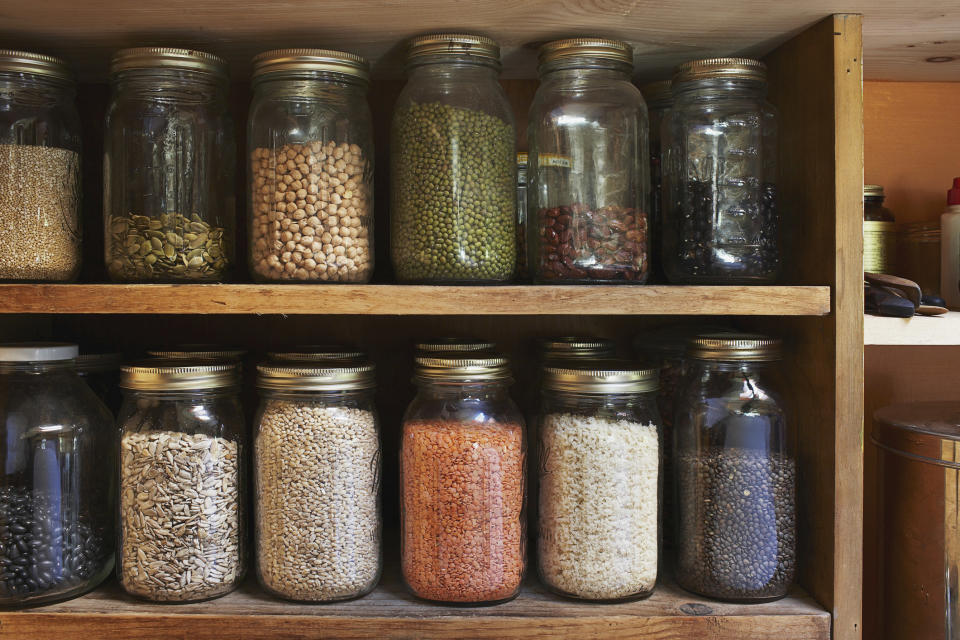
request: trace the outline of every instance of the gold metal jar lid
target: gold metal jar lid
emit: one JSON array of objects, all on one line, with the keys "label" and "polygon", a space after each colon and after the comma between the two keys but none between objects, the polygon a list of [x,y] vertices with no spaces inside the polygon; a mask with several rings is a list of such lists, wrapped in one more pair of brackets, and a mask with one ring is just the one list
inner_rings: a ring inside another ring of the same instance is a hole
[{"label": "gold metal jar lid", "polygon": [[719,333],[717,334],[703,334],[690,340],[687,350],[687,355],[692,358],[710,360],[763,361],[771,361],[778,360],[782,357],[781,352],[782,340],[757,334],[749,334]]},{"label": "gold metal jar lid", "polygon": [[419,356],[415,358],[414,382],[459,382],[508,380],[511,376],[508,358],[497,355],[484,355],[478,354],[456,358],[451,354],[435,356]]},{"label": "gold metal jar lid", "polygon": [[516,159],[518,166],[527,167],[529,158],[528,152],[518,152],[516,155]]},{"label": "gold metal jar lid", "polygon": [[596,360],[598,361],[545,366],[543,372],[543,385],[546,390],[586,393],[640,393],[656,391],[659,387],[659,370],[651,367],[642,367],[628,361],[618,360]]},{"label": "gold metal jar lid", "polygon": [[667,104],[671,103],[673,99],[672,90],[672,80],[668,79],[651,82],[644,85],[640,88],[641,93],[648,104]]},{"label": "gold metal jar lid", "polygon": [[748,79],[766,81],[766,65],[759,61],[747,58],[730,57],[695,60],[683,63],[676,68],[672,83],[714,78]]},{"label": "gold metal jar lid", "polygon": [[269,363],[257,365],[257,388],[272,390],[307,391],[346,391],[376,388],[375,366],[371,363],[345,362],[331,362],[316,366],[303,363]]},{"label": "gold metal jar lid", "polygon": [[366,353],[362,350],[341,345],[306,345],[289,351],[267,352],[267,359],[274,361],[301,361],[312,362],[336,360],[362,360],[366,358]]},{"label": "gold metal jar lid", "polygon": [[865,184],[863,187],[863,197],[884,197],[884,190],[883,186],[879,185],[871,184]]},{"label": "gold metal jar lid", "polygon": [[167,68],[194,71],[218,75],[226,77],[228,73],[227,64],[223,59],[213,54],[189,49],[165,47],[142,47],[124,49],[117,51],[111,60],[110,73],[114,74],[124,71],[137,69]]},{"label": "gold metal jar lid", "polygon": [[539,64],[544,65],[565,58],[589,58],[619,62],[633,66],[633,47],[625,42],[617,40],[597,37],[589,37],[587,38],[573,38],[551,41],[542,45],[539,50]]},{"label": "gold metal jar lid", "polygon": [[175,391],[208,390],[230,387],[240,385],[240,364],[214,361],[196,361],[188,364],[177,360],[149,360],[133,365],[126,365],[121,368],[120,388],[147,391]]},{"label": "gold metal jar lid", "polygon": [[439,338],[427,341],[416,342],[415,349],[418,355],[425,355],[443,353],[452,353],[475,352],[492,351],[496,346],[494,342],[465,338]]},{"label": "gold metal jar lid", "polygon": [[616,346],[612,340],[601,338],[569,336],[547,339],[543,339],[538,342],[542,360],[565,359],[587,359],[610,358],[615,354]]},{"label": "gold metal jar lid", "polygon": [[496,41],[488,37],[470,34],[442,33],[417,36],[408,41],[406,56],[408,62],[424,57],[468,56],[494,62],[498,67],[500,63],[500,48]]},{"label": "gold metal jar lid", "polygon": [[57,57],[18,50],[0,49],[0,72],[27,73],[73,82],[74,78],[73,74],[65,61]]},{"label": "gold metal jar lid", "polygon": [[211,345],[181,345],[174,348],[165,350],[148,350],[147,354],[152,358],[159,358],[175,360],[234,360],[239,361],[248,353],[242,349],[230,347],[218,347]]},{"label": "gold metal jar lid", "polygon": [[370,69],[369,62],[363,57],[347,52],[323,49],[292,48],[267,51],[254,56],[252,78],[257,79],[271,73],[295,71],[310,71],[338,73],[358,78],[364,81],[369,81]]}]

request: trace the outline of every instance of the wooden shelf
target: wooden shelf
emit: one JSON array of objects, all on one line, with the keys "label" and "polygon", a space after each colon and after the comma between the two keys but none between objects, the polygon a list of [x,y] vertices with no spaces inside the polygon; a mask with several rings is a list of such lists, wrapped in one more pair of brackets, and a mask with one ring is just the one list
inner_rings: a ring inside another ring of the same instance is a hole
[{"label": "wooden shelf", "polygon": [[250,581],[237,591],[217,600],[191,605],[159,605],[132,601],[113,582],[81,598],[59,604],[17,612],[0,612],[0,633],[3,637],[60,640],[65,637],[128,638],[243,638],[247,640],[284,637],[309,638],[347,637],[352,638],[502,638],[588,637],[609,638],[645,637],[651,640],[702,637],[718,640],[776,637],[780,640],[822,640],[830,637],[830,615],[798,588],[781,601],[757,605],[726,604],[695,597],[670,584],[661,584],[649,599],[630,603],[607,605],[572,602],[549,594],[538,584],[527,585],[517,599],[499,606],[474,608],[438,606],[417,601],[406,593],[392,571],[375,591],[362,599],[340,604],[310,605],[282,602],[263,593]]},{"label": "wooden shelf", "polygon": [[0,285],[0,313],[79,314],[289,314],[392,315],[757,315],[818,316],[830,313],[830,291],[828,287],[748,286],[418,286],[389,285],[273,285],[233,284],[211,285]]},{"label": "wooden shelf", "polygon": [[728,4],[697,0],[651,5],[612,0],[547,0],[456,2],[437,0],[406,0],[402,2],[377,2],[288,0],[280,6],[260,0],[228,2],[169,0],[145,9],[141,2],[48,0],[41,12],[30,2],[6,2],[0,33],[6,46],[37,49],[66,57],[85,79],[105,79],[111,53],[121,47],[168,45],[202,48],[226,57],[236,78],[247,79],[252,55],[277,47],[313,47],[342,48],[371,58],[377,73],[400,74],[403,42],[411,36],[432,31],[454,29],[491,35],[501,43],[506,76],[536,78],[536,44],[552,38],[587,32],[624,39],[634,44],[639,76],[644,79],[668,77],[675,64],[696,58],[732,55],[763,55],[838,8],[869,13],[864,25],[866,72],[870,78],[913,80],[955,80],[955,65],[925,63],[928,57],[956,55],[956,34],[960,15],[942,0],[922,12],[897,0],[859,1],[844,5],[836,2],[773,2],[769,0],[743,0],[733,12]]},{"label": "wooden shelf", "polygon": [[865,315],[864,324],[864,342],[865,346],[876,345],[935,346],[960,345],[960,312],[950,312],[944,315],[931,317],[917,316],[910,318],[894,318]]}]

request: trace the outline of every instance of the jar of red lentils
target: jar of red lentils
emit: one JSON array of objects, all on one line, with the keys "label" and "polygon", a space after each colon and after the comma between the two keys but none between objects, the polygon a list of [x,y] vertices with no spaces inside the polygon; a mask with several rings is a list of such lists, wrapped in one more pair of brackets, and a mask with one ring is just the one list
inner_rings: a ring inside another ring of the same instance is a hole
[{"label": "jar of red lentils", "polygon": [[401,563],[404,580],[414,595],[427,600],[456,604],[493,604],[510,600],[518,594],[525,570],[525,434],[523,416],[508,394],[511,377],[507,358],[477,354],[467,357],[417,357],[414,380],[419,389],[403,419],[400,468],[401,534]]}]

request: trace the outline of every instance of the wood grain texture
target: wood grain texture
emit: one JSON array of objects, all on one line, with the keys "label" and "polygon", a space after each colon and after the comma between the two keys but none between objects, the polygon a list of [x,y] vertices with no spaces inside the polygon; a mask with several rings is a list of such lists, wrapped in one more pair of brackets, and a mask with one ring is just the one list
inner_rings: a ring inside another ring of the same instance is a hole
[{"label": "wood grain texture", "polygon": [[[864,601],[863,624],[865,639],[924,640],[942,637],[942,625],[940,634],[924,634],[919,631],[931,627],[930,615],[935,609],[938,594],[923,595],[937,582],[928,583],[921,577],[939,569],[942,575],[942,559],[916,554],[904,559],[897,548],[884,550],[881,542],[884,532],[879,491],[884,479],[882,473],[891,473],[890,467],[883,471],[879,463],[880,450],[872,443],[875,411],[884,406],[901,402],[955,400],[958,394],[958,363],[960,359],[960,347],[926,346],[868,346],[865,351],[865,427],[864,476],[865,480],[863,549],[864,557],[863,597]],[[926,616],[913,628],[918,632],[894,635],[884,618],[888,613],[900,613],[907,617]],[[884,584],[885,565],[894,560],[903,569],[906,560],[912,564],[912,579],[894,584]],[[918,523],[918,542],[922,542],[922,535],[937,536],[936,518],[932,517]],[[904,500],[930,500],[931,496],[918,493],[904,495]],[[883,604],[884,591],[893,599],[889,611]],[[894,604],[921,603],[910,611]],[[938,517],[943,520],[942,500]]]},{"label": "wood grain texture", "polygon": [[[862,129],[861,16],[838,14],[815,25],[765,58],[770,68],[770,99],[780,110],[780,189],[784,220],[790,220],[787,264],[795,264],[797,282],[833,282],[833,315],[814,322],[819,327],[812,331],[809,323],[785,322],[795,328],[794,356],[787,370],[797,399],[802,405],[797,424],[801,481],[800,520],[808,523],[800,538],[800,582],[834,613],[834,637],[840,640],[854,640],[861,637],[862,421]],[[817,398],[815,403],[803,402],[805,397]]]},{"label": "wood grain texture", "polygon": [[870,77],[889,79],[955,79],[958,62],[934,64],[924,62],[926,58],[939,55],[960,55],[960,42],[957,38],[959,15],[952,0],[925,0],[922,10],[897,0],[810,0],[803,2],[755,0],[719,4],[701,0],[667,3],[639,2],[635,0],[478,0],[471,2],[449,2],[442,0],[408,0],[404,2],[372,2],[289,0],[279,4],[255,0],[217,1],[171,0],[151,5],[120,0],[46,0],[41,11],[30,2],[8,2],[4,8],[0,35],[6,46],[35,49],[64,56],[88,79],[105,77],[110,55],[116,49],[129,46],[168,45],[204,48],[227,57],[237,77],[248,77],[252,55],[276,47],[339,47],[372,58],[377,73],[399,74],[403,41],[418,33],[453,29],[484,33],[495,37],[503,47],[507,74],[513,77],[535,77],[535,44],[552,38],[591,33],[626,39],[635,45],[640,76],[645,80],[667,75],[677,63],[700,57],[739,54],[761,55],[835,11],[862,12],[870,16],[866,23]]},{"label": "wood grain texture", "polygon": [[156,313],[179,314],[281,314],[494,315],[576,314],[609,315],[822,315],[830,312],[829,287],[663,286],[483,286],[323,285],[73,285],[0,285],[0,313],[83,313],[106,314]]},{"label": "wood grain texture", "polygon": [[864,325],[864,344],[868,346],[875,345],[902,345],[907,346],[960,345],[960,312],[950,312],[944,315],[931,317],[917,316],[910,318],[891,318],[866,315]]},{"label": "wood grain texture", "polygon": [[[864,88],[864,126],[865,182],[884,186],[886,198],[885,203],[894,213],[898,223],[931,221],[937,222],[946,205],[946,191],[951,187],[953,178],[960,175],[960,129],[957,125],[957,115],[960,108],[960,82],[929,83],[919,82],[866,82]],[[960,79],[959,71],[952,80]]]},{"label": "wood grain texture", "polygon": [[648,600],[608,606],[573,602],[550,595],[540,585],[527,585],[516,600],[494,607],[475,608],[447,607],[418,602],[404,592],[395,573],[388,573],[380,586],[368,596],[352,602],[321,605],[294,604],[271,598],[249,583],[221,599],[193,605],[165,606],[132,601],[114,583],[73,601],[26,611],[0,613],[0,638],[29,638],[33,640],[62,640],[65,635],[93,640],[100,638],[182,638],[199,639],[340,638],[565,638],[613,640],[642,637],[651,640],[677,640],[699,636],[720,640],[765,640],[774,634],[781,640],[824,640],[829,638],[830,615],[798,589],[782,601],[759,605],[731,605],[706,600],[685,593],[669,583],[661,585]]}]

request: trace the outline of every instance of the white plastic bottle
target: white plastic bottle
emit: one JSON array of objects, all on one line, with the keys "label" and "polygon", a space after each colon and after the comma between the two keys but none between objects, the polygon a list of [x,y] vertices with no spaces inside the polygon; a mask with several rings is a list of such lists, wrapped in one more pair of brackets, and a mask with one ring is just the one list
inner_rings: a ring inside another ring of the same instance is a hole
[{"label": "white plastic bottle", "polygon": [[944,299],[948,308],[954,310],[960,310],[960,176],[953,180],[953,186],[948,192],[948,205],[945,211],[941,216],[941,295]]}]

